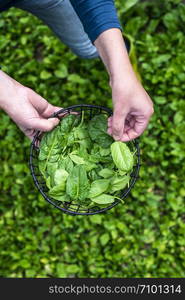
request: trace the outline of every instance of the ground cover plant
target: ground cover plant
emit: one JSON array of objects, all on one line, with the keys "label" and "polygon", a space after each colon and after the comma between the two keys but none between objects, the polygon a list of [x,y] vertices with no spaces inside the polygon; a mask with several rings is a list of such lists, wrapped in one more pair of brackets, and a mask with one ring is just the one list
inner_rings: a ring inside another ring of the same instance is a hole
[{"label": "ground cover plant", "polygon": [[[184,163],[185,157],[184,135],[185,129],[185,68],[184,64],[185,58],[184,32],[185,24],[185,6],[181,0],[147,1],[139,1],[125,13],[121,1],[117,1],[118,10],[124,31],[132,37],[136,51],[138,68],[144,85],[154,102],[155,112],[147,130],[139,141],[142,151],[142,165],[139,179],[124,205],[119,205],[107,213],[88,217],[80,216],[73,217],[61,213],[46,202],[34,187],[27,163],[29,155],[29,142],[4,112],[0,113],[0,244],[0,275],[4,277],[150,277],[185,277],[185,259],[185,213],[184,206],[185,190],[184,179],[185,167]],[[97,59],[90,61],[79,59],[57,40],[44,24],[32,16],[18,9],[12,9],[0,15],[0,47],[2,68],[18,81],[34,89],[53,104],[64,107],[82,103],[99,104],[111,107],[111,92],[108,86],[108,77],[101,62]]]}]

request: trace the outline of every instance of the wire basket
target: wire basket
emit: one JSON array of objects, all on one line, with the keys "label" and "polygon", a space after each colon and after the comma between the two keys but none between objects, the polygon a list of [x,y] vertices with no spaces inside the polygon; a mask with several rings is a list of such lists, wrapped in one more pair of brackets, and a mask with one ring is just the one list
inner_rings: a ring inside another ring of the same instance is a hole
[{"label": "wire basket", "polygon": [[[48,189],[45,182],[44,178],[39,169],[38,163],[39,147],[40,142],[42,137],[42,132],[38,131],[35,136],[31,144],[30,151],[30,159],[29,164],[34,183],[39,191],[46,200],[55,207],[65,213],[72,215],[92,215],[104,212],[111,209],[118,204],[121,200],[116,200],[112,203],[103,208],[97,205],[97,204],[92,207],[85,207],[81,205],[73,203],[73,200],[69,202],[62,202],[54,199],[48,195]],[[90,119],[98,114],[106,114],[109,118],[112,114],[112,110],[102,106],[94,105],[81,104],[68,107],[60,110],[52,115],[51,117],[59,117],[60,114],[64,115],[72,113],[82,114],[83,110],[86,118]],[[135,151],[135,163],[130,178],[129,187],[124,188],[120,193],[120,198],[123,199],[129,194],[135,183],[138,177],[140,166],[140,152],[139,143],[137,139],[128,143],[130,150]]]}]

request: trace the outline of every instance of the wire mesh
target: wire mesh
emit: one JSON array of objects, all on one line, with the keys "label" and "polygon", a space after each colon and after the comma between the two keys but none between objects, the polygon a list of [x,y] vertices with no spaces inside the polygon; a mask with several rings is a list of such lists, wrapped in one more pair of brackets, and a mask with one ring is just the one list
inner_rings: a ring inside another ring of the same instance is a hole
[{"label": "wire mesh", "polygon": [[[121,201],[116,199],[113,203],[103,207],[96,205],[90,207],[77,204],[72,200],[69,202],[62,202],[54,199],[48,195],[48,189],[45,181],[39,169],[38,159],[39,151],[39,146],[42,136],[42,132],[38,131],[35,136],[31,144],[30,151],[30,157],[29,164],[33,180],[37,188],[44,198],[46,200],[55,207],[65,213],[72,215],[92,215],[104,212],[111,209]],[[82,111],[84,111],[85,117],[86,119],[90,119],[99,114],[106,114],[109,118],[112,114],[112,110],[108,108],[102,106],[81,104],[68,107],[60,110],[53,114],[51,117],[58,117],[73,113],[82,114]],[[124,188],[120,193],[119,197],[123,199],[129,194],[135,183],[137,179],[139,174],[140,164],[140,152],[139,143],[137,139],[129,143],[129,147],[131,151],[135,152],[135,163],[132,172],[130,176],[131,178],[129,183],[129,187]]]}]

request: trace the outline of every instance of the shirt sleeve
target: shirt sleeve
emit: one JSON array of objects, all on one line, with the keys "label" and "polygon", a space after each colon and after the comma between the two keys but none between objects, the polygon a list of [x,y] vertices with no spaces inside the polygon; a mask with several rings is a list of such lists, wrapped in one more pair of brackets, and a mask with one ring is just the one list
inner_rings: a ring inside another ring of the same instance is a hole
[{"label": "shirt sleeve", "polygon": [[88,35],[93,44],[96,39],[102,32],[111,28],[118,28],[122,30],[120,23],[118,19],[116,9],[114,4],[114,0],[70,0],[70,1],[81,21],[83,25],[85,31]]}]

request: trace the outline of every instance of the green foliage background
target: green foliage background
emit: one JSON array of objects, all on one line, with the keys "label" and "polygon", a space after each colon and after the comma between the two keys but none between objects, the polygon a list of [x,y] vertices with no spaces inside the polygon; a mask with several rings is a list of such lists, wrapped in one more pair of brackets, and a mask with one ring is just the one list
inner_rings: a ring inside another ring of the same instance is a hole
[{"label": "green foliage background", "polygon": [[[4,112],[0,113],[0,262],[0,277],[160,277],[185,277],[185,212],[184,208],[185,188],[184,179],[185,167],[184,163],[185,155],[184,136],[185,130],[185,104],[184,100],[185,90],[185,46],[184,39],[185,17],[185,6],[181,0],[150,1],[140,2],[124,13],[122,0],[117,2],[118,10],[125,32],[133,37],[137,53],[139,70],[145,87],[154,101],[155,112],[147,130],[141,138],[142,160],[143,164],[138,182],[124,205],[120,204],[109,212],[105,214],[87,217],[79,216],[74,217],[63,214],[51,206],[42,198],[34,187],[27,163],[29,156],[29,142]],[[60,42],[42,22],[27,13],[17,9],[11,9],[0,16],[0,40],[1,64],[4,70],[17,80],[35,90],[52,103],[63,107],[79,103],[93,103],[111,106],[111,92],[108,85],[108,77],[100,60],[82,60],[70,52],[67,47]]]}]

